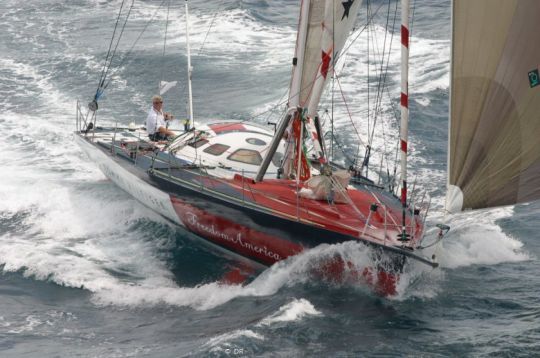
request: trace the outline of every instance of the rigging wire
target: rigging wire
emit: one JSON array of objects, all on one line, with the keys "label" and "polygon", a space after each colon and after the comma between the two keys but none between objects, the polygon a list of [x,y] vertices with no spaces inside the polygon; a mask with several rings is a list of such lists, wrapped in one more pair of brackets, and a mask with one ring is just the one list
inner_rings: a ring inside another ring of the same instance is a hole
[{"label": "rigging wire", "polygon": [[[369,137],[371,120],[370,115],[370,106],[371,108],[370,99],[370,44],[369,40],[370,38],[370,28],[369,26],[366,35],[367,39],[366,44],[367,42],[367,76],[367,117],[368,139],[368,143],[370,143]],[[367,10],[366,11],[367,21],[369,21],[369,17],[371,6],[371,1],[367,0],[366,5]],[[357,155],[358,156],[359,152]]]},{"label": "rigging wire", "polygon": [[213,16],[210,24],[204,38],[200,48],[199,47],[198,56],[200,56],[201,55],[205,45],[208,37],[218,15],[220,13],[219,10],[223,4],[224,1],[222,0],[218,6],[218,8],[214,14],[214,16]]},{"label": "rigging wire", "polygon": [[[344,96],[344,93],[338,76],[336,76],[336,78],[340,91],[340,92],[342,95],[343,101],[347,112],[349,116],[349,118],[352,118],[352,115],[349,108]],[[358,137],[360,143],[359,144],[359,145],[363,145],[366,146],[366,145],[361,138],[358,130],[356,127],[356,126],[352,120],[351,123],[354,130]]]},{"label": "rigging wire", "polygon": [[165,58],[166,52],[167,35],[168,33],[169,16],[170,10],[171,0],[169,0],[167,7],[167,12],[165,26],[165,30],[163,47],[162,56],[162,64],[160,72],[160,80],[158,84],[158,93],[162,92],[161,91],[161,84],[164,79]]},{"label": "rigging wire", "polygon": [[126,26],[128,20],[134,5],[134,0],[132,0],[131,4],[128,11],[119,35],[118,37],[113,51],[111,55],[111,49],[115,39],[118,26],[122,12],[124,6],[125,0],[122,0],[121,6],[119,11],[117,17],[113,33],[104,64],[94,99],[96,102],[102,94],[104,90],[104,84],[110,69]]},{"label": "rigging wire", "polygon": [[[100,85],[96,93],[96,100],[110,84],[110,77],[117,73],[118,69],[124,64],[148,27],[164,4],[166,0],[163,0],[151,17],[145,24],[142,30],[132,45],[122,58],[116,69],[111,71],[113,60],[115,56],[132,9],[134,5],[134,0],[132,0],[131,4],[115,44],[111,55],[111,49],[114,43],[120,20],[125,4],[125,0],[123,0],[116,22],[115,27],[100,80]],[[367,24],[362,28],[358,32],[355,38],[342,50],[341,54],[344,55],[366,29],[373,18],[377,15],[383,4],[381,4],[372,12]],[[275,110],[288,102],[288,100],[282,100],[286,96],[286,92],[275,105],[264,111],[250,117],[256,118],[268,113],[268,119],[275,111]],[[198,53],[202,54],[205,45],[212,28],[220,12],[216,10]],[[340,87],[339,76],[335,70],[335,63],[339,61],[342,56],[333,56],[333,64],[335,79]],[[167,12],[166,32],[164,42],[163,57],[165,54],[167,31],[170,7],[170,0],[169,0]],[[358,131],[354,125],[354,129],[361,143],[363,142]],[[345,98],[342,90],[341,90],[344,103],[346,104]],[[350,111],[347,106],[347,110],[350,117]],[[185,83],[183,90],[185,93]]]},{"label": "rigging wire", "polygon": [[[340,61],[351,47],[358,39],[362,33],[367,29],[368,23],[360,29],[354,38],[351,37],[351,40],[349,44],[343,47],[339,56],[335,58],[336,63]],[[267,110],[261,112],[251,117],[254,118],[263,115],[269,112],[274,110],[279,107],[286,104],[289,101],[287,100],[276,103],[277,104]],[[311,86],[321,75],[320,72],[313,80],[304,87],[300,89],[298,93],[300,93]],[[384,4],[384,3],[379,5],[369,20],[371,21],[378,13]]]},{"label": "rigging wire", "polygon": [[[333,56],[333,60],[332,71],[334,72],[334,76],[338,77],[335,65],[342,57],[346,59],[347,52],[360,36],[368,27],[371,21],[379,12],[383,5],[384,4],[380,4],[372,14],[371,12],[371,16],[368,16],[368,21],[358,32],[354,39],[346,46],[345,46],[341,52],[341,55]],[[252,118],[256,118],[265,114],[268,113],[268,118],[275,109],[287,103],[289,101],[281,101],[281,98],[275,105],[264,111],[259,113],[252,116]],[[365,145],[362,140],[358,131],[355,126],[349,111],[349,118],[353,124],[355,131],[360,143],[358,147],[357,158],[361,144]],[[305,89],[310,87],[322,74],[319,73],[312,82],[308,83],[305,87],[300,89],[299,92],[301,92]],[[334,91],[332,91],[332,115],[331,122],[332,126],[331,131],[333,131],[333,114],[334,106],[333,95]],[[347,102],[344,97],[344,93],[342,89],[341,90],[343,101],[347,107]],[[342,69],[346,66],[344,62]],[[332,149],[331,147],[333,157],[333,146]],[[336,137],[332,136],[331,139]]]},{"label": "rigging wire", "polygon": [[[335,70],[336,58],[334,51],[335,43],[335,7],[333,7],[332,12],[332,75],[333,73],[332,80],[332,87],[331,110],[331,127],[332,139],[334,132],[334,98],[335,92],[334,88],[337,77]],[[334,156],[334,145],[332,140],[330,143],[330,153],[329,160],[333,160]]]},{"label": "rigging wire", "polygon": [[105,72],[109,58],[116,33],[118,26],[123,6],[125,1],[123,0],[120,7],[117,17],[111,40],[109,44],[109,46],[105,60],[103,66],[99,81],[98,82],[98,88],[96,92],[96,95],[102,83]]},{"label": "rigging wire", "polygon": [[[121,68],[124,63],[126,63],[127,60],[129,56],[135,47],[150,24],[154,19],[167,0],[162,0],[162,1],[151,17],[145,24],[145,25],[140,33],[132,45],[129,49],[125,54],[120,62],[116,67],[115,71],[112,72],[111,76],[112,76],[117,73],[119,68]],[[103,89],[106,89],[110,83],[110,79],[103,87]]]},{"label": "rigging wire", "polygon": [[[398,118],[395,108],[395,104],[393,99],[390,95],[387,83],[387,79],[390,57],[390,51],[392,47],[395,30],[395,26],[397,17],[397,12],[398,8],[397,3],[394,12],[394,16],[391,29],[389,25],[390,13],[390,1],[388,2],[387,21],[385,27],[385,35],[381,65],[380,70],[381,77],[377,89],[377,97],[373,129],[369,139],[370,146],[372,145],[374,137],[376,122],[382,112],[382,104],[384,91],[389,97],[389,102],[394,114],[394,118]],[[387,150],[387,141],[383,139],[384,147],[384,156],[386,159],[386,165],[387,173],[389,173]],[[388,49],[388,54],[385,55],[386,49],[387,35],[390,31],[391,34]],[[383,138],[385,138],[384,125],[381,123],[383,130]],[[394,162],[394,169],[397,165],[397,158]],[[398,148],[399,141],[397,141],[396,148]],[[385,58],[386,56],[386,67],[385,64]]]},{"label": "rigging wire", "polygon": [[[377,88],[377,92],[373,126],[368,141],[369,145],[372,145],[375,131],[375,128],[378,117],[382,111],[382,93],[386,85],[387,76],[388,72],[391,48],[393,43],[395,24],[396,19],[397,15],[397,4],[394,14],[394,20],[392,24],[392,31],[389,31],[390,5],[390,0],[389,1],[387,16],[387,21],[385,27],[385,34],[383,44],[383,49],[381,57],[382,59],[379,72],[380,76]],[[388,47],[388,53],[386,52],[387,46],[387,37],[389,32],[391,33],[389,46]],[[385,64],[385,57],[386,59],[386,67]]]},{"label": "rigging wire", "polygon": [[[220,10],[225,0],[221,0],[219,4],[216,11],[215,11],[209,26],[206,32],[205,36],[203,40],[196,56],[201,56],[205,45],[212,28],[213,27],[218,15],[220,14]],[[182,86],[180,90],[180,97],[182,97],[186,98],[185,104],[186,112],[188,111],[188,100],[185,95],[186,94],[187,86],[187,81],[182,84]]]}]

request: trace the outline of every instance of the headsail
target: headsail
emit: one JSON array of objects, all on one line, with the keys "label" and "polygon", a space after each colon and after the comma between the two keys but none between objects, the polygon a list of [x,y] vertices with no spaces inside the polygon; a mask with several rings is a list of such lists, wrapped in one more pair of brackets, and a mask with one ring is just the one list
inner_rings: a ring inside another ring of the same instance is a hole
[{"label": "headsail", "polygon": [[449,148],[447,210],[451,212],[512,204],[540,199],[540,83],[538,79],[540,60],[540,48],[537,37],[540,33],[540,0],[453,0],[453,28]]}]

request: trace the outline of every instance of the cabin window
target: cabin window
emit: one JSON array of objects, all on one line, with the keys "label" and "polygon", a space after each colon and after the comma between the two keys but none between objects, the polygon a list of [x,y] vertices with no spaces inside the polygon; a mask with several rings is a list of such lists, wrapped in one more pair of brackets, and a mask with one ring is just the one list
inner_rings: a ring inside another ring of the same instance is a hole
[{"label": "cabin window", "polygon": [[247,137],[246,142],[253,145],[261,146],[266,145],[266,142],[260,139],[256,138],[248,138]]},{"label": "cabin window", "polygon": [[194,148],[198,148],[204,145],[209,142],[208,140],[204,139],[200,139],[194,142],[190,142],[189,145],[190,146]]},{"label": "cabin window", "polygon": [[238,149],[228,157],[229,160],[255,165],[260,165],[262,162],[262,158],[259,152],[254,150],[244,149]]},{"label": "cabin window", "polygon": [[275,152],[274,157],[273,155],[272,161],[273,165],[279,168],[281,164],[281,161],[283,157],[283,154],[279,152]]},{"label": "cabin window", "polygon": [[213,155],[218,156],[222,154],[228,149],[231,147],[223,144],[216,143],[216,144],[211,145],[203,150],[203,152]]}]

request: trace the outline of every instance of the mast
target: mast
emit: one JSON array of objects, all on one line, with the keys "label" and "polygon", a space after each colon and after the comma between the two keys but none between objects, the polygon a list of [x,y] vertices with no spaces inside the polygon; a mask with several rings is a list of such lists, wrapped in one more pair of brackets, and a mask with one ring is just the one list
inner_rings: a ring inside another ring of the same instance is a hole
[{"label": "mast", "polygon": [[189,19],[188,0],[185,0],[186,27],[186,36],[187,58],[188,82],[188,94],[189,128],[194,128],[193,113],[193,107],[192,88],[192,84],[191,82],[193,69],[191,65],[190,41],[189,36],[190,29],[189,24]]},{"label": "mast", "polygon": [[300,15],[298,31],[298,35],[296,47],[295,56],[293,59],[293,71],[291,81],[288,106],[291,108],[297,108],[300,103],[300,97],[303,67],[304,62],[305,48],[307,37],[309,10],[310,1],[304,0],[301,3]]},{"label": "mast", "polygon": [[255,182],[260,182],[263,178],[284,134],[287,127],[291,119],[294,118],[294,112],[297,111],[300,103],[300,97],[303,67],[305,50],[305,46],[308,28],[309,9],[310,1],[306,0],[302,0],[301,5],[297,39],[295,54],[293,61],[293,70],[289,94],[288,110],[286,115],[282,119],[278,128],[274,135],[268,151],[263,161],[255,178]]},{"label": "mast", "polygon": [[402,229],[401,240],[405,241],[408,240],[406,232],[406,224],[405,220],[406,216],[407,198],[407,158],[408,136],[409,105],[408,94],[409,47],[409,0],[401,0],[401,18],[402,22],[401,27],[401,99],[401,115],[400,136],[401,158],[401,179],[402,183],[401,194],[401,199],[403,211],[402,216]]}]

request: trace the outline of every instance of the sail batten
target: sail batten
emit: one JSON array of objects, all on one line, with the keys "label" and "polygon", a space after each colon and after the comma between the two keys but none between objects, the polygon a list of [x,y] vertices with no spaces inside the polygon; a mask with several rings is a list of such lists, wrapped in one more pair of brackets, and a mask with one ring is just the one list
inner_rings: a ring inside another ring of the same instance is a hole
[{"label": "sail batten", "polygon": [[453,0],[452,25],[453,30],[449,148],[449,189],[447,199],[447,209],[452,212],[467,209],[475,209],[520,203],[540,198],[540,87],[532,86],[531,73],[537,73],[540,63],[540,47],[536,46],[540,25],[538,15],[540,11],[540,2],[536,0]]}]

